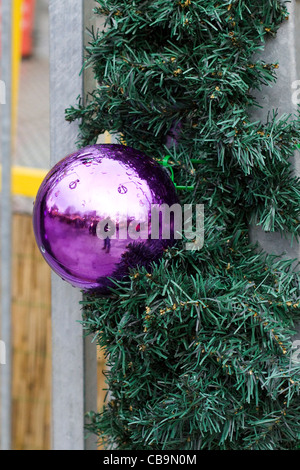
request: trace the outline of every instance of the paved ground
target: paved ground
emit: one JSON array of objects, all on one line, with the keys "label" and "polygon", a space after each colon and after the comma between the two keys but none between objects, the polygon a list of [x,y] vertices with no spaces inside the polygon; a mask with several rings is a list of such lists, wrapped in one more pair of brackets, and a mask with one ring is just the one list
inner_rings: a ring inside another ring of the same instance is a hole
[{"label": "paved ground", "polygon": [[[49,118],[49,34],[48,0],[40,0],[36,2],[36,12],[34,38],[34,50],[33,55],[29,58],[23,59],[21,63],[19,96],[18,109],[18,122],[15,153],[13,157],[13,164],[20,166],[48,169],[50,164],[50,141]],[[27,198],[16,196],[14,198],[14,210],[20,212],[31,213],[33,205],[33,201]]]},{"label": "paved ground", "polygon": [[[22,60],[21,66],[20,81],[17,137],[15,154],[12,161],[14,165],[46,169],[50,169],[50,125],[49,116],[50,112],[49,95],[49,23],[48,6],[49,0],[37,0],[36,5],[37,10],[36,14],[34,40],[35,48],[32,57]],[[33,201],[25,197],[14,196],[14,210],[19,212],[32,213]],[[105,136],[100,136],[99,142],[105,142]],[[116,142],[113,137],[111,143]]]},{"label": "paved ground", "polygon": [[15,165],[28,166],[39,168],[48,168],[50,159],[49,116],[49,55],[48,32],[48,10],[47,1],[41,0],[37,2],[36,23],[34,38],[35,46],[33,56],[30,58],[22,60],[21,65],[18,119],[17,144],[15,158]]}]

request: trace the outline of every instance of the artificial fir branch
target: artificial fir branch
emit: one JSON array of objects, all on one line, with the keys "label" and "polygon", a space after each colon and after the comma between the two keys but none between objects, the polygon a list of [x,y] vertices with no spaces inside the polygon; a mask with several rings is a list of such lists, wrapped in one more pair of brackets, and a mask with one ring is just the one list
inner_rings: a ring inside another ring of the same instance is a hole
[{"label": "artificial fir branch", "polygon": [[299,414],[300,365],[293,358],[293,335],[300,317],[300,276],[296,260],[283,259],[261,252],[249,242],[248,229],[250,223],[297,238],[299,234],[300,181],[292,172],[290,161],[299,142],[299,116],[279,116],[272,109],[266,122],[253,122],[250,110],[258,105],[253,92],[276,81],[277,63],[267,64],[258,57],[266,39],[274,37],[282,22],[289,18],[284,2],[276,0],[228,1],[196,0],[133,0],[129,1],[97,0],[96,14],[106,15],[106,31],[90,31],[86,65],[93,68],[98,85],[83,104],[82,100],[65,112],[69,121],[80,119],[80,145],[95,143],[103,131],[119,134],[121,140],[161,161],[168,155],[177,184],[194,188],[180,193],[181,203],[205,204],[205,243],[200,251],[185,251],[183,242],[166,251],[160,263],[154,263],[149,271],[135,267],[128,278],[116,283],[109,296],[86,294],[83,301],[83,323],[87,332],[95,335],[108,360],[107,384],[112,396],[100,413],[90,413],[89,430],[98,434],[108,448],[174,450],[181,449],[268,450],[297,448],[300,434]]}]

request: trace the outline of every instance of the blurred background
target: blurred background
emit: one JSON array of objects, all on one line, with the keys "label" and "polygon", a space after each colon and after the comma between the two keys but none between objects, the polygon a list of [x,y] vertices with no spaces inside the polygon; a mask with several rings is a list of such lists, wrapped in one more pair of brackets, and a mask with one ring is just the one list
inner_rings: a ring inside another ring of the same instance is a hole
[{"label": "blurred background", "polygon": [[[12,197],[13,210],[12,231],[12,390],[12,448],[16,450],[46,450],[51,448],[51,288],[51,274],[50,269],[43,259],[35,242],[32,226],[32,211],[34,198],[40,183],[50,168],[49,75],[49,0],[18,0],[21,6],[20,31],[19,29],[21,49],[13,51],[15,67],[12,79],[13,95],[12,118],[13,122]],[[99,407],[104,399],[102,371],[104,367],[103,359],[99,352],[98,365],[98,403]],[[12,39],[15,49],[18,38]]]}]

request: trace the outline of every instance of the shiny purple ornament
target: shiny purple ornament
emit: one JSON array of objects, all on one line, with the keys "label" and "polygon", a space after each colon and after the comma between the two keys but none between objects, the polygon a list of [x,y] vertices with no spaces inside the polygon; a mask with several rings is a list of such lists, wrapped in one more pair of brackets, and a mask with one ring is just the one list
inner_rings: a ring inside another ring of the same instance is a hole
[{"label": "shiny purple ornament", "polygon": [[152,235],[151,228],[151,210],[154,204],[171,206],[179,202],[174,186],[165,170],[157,162],[135,149],[120,145],[92,145],[84,148],[68,156],[55,165],[45,178],[38,192],[34,206],[33,223],[36,241],[44,258],[53,270],[65,281],[86,291],[96,290],[105,293],[109,287],[113,285],[109,278],[120,280],[129,273],[129,269],[139,266],[144,266],[148,269],[153,261],[158,261],[166,248],[174,243],[172,219],[170,225],[170,236],[166,239],[160,226],[158,238]]}]

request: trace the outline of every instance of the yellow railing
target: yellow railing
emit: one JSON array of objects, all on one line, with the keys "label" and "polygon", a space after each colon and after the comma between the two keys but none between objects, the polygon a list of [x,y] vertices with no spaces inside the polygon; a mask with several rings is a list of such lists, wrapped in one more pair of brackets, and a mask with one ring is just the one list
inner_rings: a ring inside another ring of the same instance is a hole
[{"label": "yellow railing", "polygon": [[[12,194],[22,196],[28,197],[35,198],[39,188],[43,180],[47,174],[49,170],[33,168],[29,167],[13,166],[11,174],[11,182]],[[106,144],[110,144],[112,140],[111,135],[106,131],[103,135],[102,142]],[[1,165],[0,167],[0,192],[1,190]]]},{"label": "yellow railing", "polygon": [[[14,166],[12,169],[11,182],[12,194],[22,196],[35,198],[39,188],[42,182],[49,170],[40,169]],[[0,177],[1,175],[1,166],[0,168]],[[1,189],[1,182],[0,184],[0,191]]]}]

